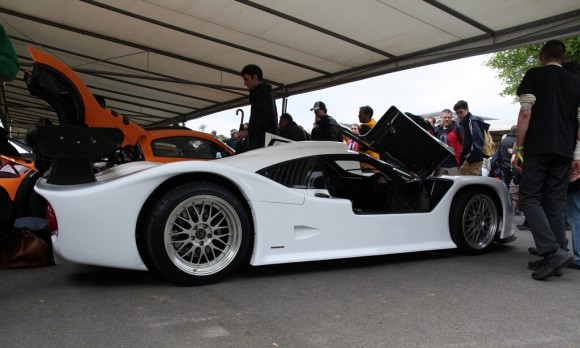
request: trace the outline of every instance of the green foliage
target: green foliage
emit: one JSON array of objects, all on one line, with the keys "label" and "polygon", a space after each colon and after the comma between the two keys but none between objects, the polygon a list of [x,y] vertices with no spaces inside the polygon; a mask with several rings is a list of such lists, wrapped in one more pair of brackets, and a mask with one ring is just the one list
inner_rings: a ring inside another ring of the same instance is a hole
[{"label": "green foliage", "polygon": [[[507,50],[495,53],[485,64],[487,66],[497,71],[497,77],[501,79],[506,86],[500,94],[502,96],[516,96],[517,89],[526,71],[531,68],[539,65],[539,54],[542,44],[536,44]],[[577,36],[563,40],[565,44],[569,60],[580,62],[580,37]]]}]

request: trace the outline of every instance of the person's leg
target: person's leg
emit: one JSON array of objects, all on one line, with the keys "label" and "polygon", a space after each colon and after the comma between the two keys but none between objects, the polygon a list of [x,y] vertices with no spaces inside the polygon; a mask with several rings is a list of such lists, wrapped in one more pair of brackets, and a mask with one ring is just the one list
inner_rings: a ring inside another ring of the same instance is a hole
[{"label": "person's leg", "polygon": [[569,217],[569,223],[571,227],[572,241],[573,250],[574,258],[574,264],[580,266],[580,191],[576,191],[574,192],[568,193],[567,204],[567,213]]},{"label": "person's leg", "polygon": [[458,176],[459,174],[459,167],[450,167],[452,168],[447,168],[447,175],[454,176]]},{"label": "person's leg", "polygon": [[467,162],[463,162],[461,166],[460,167],[459,171],[460,175],[464,176],[469,175],[468,172],[468,170],[469,166]]},{"label": "person's leg", "polygon": [[481,176],[481,171],[483,162],[479,161],[481,162],[474,162],[469,164],[466,162],[463,163],[459,170],[460,175],[469,176]]},{"label": "person's leg", "polygon": [[567,242],[565,228],[565,216],[567,189],[569,184],[570,170],[570,159],[558,156],[554,156],[551,160],[544,184],[544,189],[542,197],[542,205],[552,232],[557,243],[562,250],[567,250]]},{"label": "person's leg", "polygon": [[506,185],[509,188],[512,181],[512,174],[510,169],[508,169],[502,171],[502,180]]},{"label": "person's leg", "polygon": [[[534,156],[526,155],[523,167],[519,189],[520,206],[525,216],[533,236],[539,254],[542,255],[559,249],[559,245],[556,241],[554,233],[552,233],[548,219],[542,205],[542,196],[544,192],[544,181],[548,171],[548,165],[545,156]],[[560,213],[564,212],[562,207]]]}]

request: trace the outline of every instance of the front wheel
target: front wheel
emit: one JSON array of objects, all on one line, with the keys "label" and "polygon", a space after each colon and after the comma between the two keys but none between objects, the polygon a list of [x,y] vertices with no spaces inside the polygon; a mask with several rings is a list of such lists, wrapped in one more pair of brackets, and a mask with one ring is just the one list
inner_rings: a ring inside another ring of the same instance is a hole
[{"label": "front wheel", "polygon": [[212,283],[220,280],[237,268],[248,251],[251,236],[248,218],[245,210],[239,199],[229,191],[215,184],[206,182],[198,182],[181,185],[167,192],[157,201],[147,222],[144,235],[146,250],[150,259],[158,270],[171,280],[184,285],[200,285]]},{"label": "front wheel", "polygon": [[485,252],[491,247],[499,226],[499,216],[497,204],[489,192],[482,190],[471,190],[462,192],[456,196],[453,202],[450,214],[450,226],[452,239],[459,249],[463,252],[469,254],[480,254]]}]

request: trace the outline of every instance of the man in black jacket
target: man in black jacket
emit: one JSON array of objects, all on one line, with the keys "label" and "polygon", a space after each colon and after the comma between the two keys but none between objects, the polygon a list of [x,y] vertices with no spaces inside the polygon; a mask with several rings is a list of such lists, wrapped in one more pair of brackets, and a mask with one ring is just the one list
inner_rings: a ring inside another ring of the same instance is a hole
[{"label": "man in black jacket", "polygon": [[482,152],[484,137],[481,123],[478,118],[472,115],[469,110],[468,103],[463,100],[459,100],[454,106],[454,110],[459,119],[459,124],[462,128],[464,132],[463,134],[462,147],[460,157],[460,167],[459,171],[461,175],[481,176],[481,171],[483,163],[483,157]]},{"label": "man in black jacket", "polygon": [[280,132],[280,136],[291,140],[298,141],[304,141],[308,140],[306,131],[300,126],[295,122],[294,122],[292,117],[289,113],[285,113],[280,116],[279,126]]},{"label": "man in black jacket", "polygon": [[342,141],[341,132],[340,132],[338,124],[334,118],[327,114],[326,105],[321,101],[317,101],[311,109],[311,111],[314,111],[315,117],[315,127],[312,131],[311,138],[312,140],[325,141]]},{"label": "man in black jacket", "polygon": [[238,133],[238,140],[248,137],[248,150],[260,148],[265,146],[265,133],[268,132],[272,134],[278,135],[278,121],[277,110],[271,86],[262,81],[263,75],[261,68],[256,65],[251,64],[244,67],[241,72],[244,84],[249,90],[250,94],[249,98],[251,106],[251,110],[249,122],[249,130],[243,130]]}]

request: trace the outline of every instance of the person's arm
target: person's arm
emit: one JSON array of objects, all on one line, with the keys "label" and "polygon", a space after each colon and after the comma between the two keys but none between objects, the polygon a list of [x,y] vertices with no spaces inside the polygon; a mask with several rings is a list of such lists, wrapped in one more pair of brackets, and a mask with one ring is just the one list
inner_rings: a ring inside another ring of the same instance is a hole
[{"label": "person's arm", "polygon": [[472,136],[470,150],[465,159],[465,161],[471,164],[475,162],[481,161],[482,156],[483,138],[483,134],[482,127],[484,126],[479,123],[481,122],[471,119],[468,126],[470,132]]},{"label": "person's arm", "polygon": [[19,68],[19,64],[17,56],[11,41],[4,29],[0,24],[0,81],[12,81],[16,77]]},{"label": "person's arm", "polygon": [[517,128],[516,134],[517,134],[515,145],[515,156],[512,156],[512,168],[520,173],[522,170],[523,159],[524,153],[524,142],[526,137],[530,119],[532,115],[531,112],[532,107],[536,99],[534,95],[530,94],[525,94],[520,96],[520,105],[521,105],[518,117]]},{"label": "person's arm", "polygon": [[[570,182],[571,182],[575,181],[580,178],[580,128],[579,128],[577,133],[577,137],[576,144],[573,156],[573,159],[571,167],[571,171]],[[578,122],[580,122],[580,106],[577,111],[577,114]]]}]

